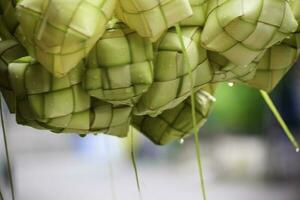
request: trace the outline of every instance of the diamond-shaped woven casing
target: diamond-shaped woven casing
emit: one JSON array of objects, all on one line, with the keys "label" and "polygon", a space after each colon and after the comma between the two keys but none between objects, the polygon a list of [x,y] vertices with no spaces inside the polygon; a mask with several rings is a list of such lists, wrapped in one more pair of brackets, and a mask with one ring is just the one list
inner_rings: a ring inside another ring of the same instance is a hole
[{"label": "diamond-shaped woven casing", "polygon": [[232,63],[226,58],[220,54],[215,52],[209,51],[208,52],[208,57],[214,73],[214,77],[213,78],[212,83],[221,82],[231,81],[234,82],[245,82],[250,80],[254,77],[257,67],[257,62],[256,60],[249,64],[250,65],[242,66],[238,66]]},{"label": "diamond-shaped woven casing", "polygon": [[188,0],[131,0],[118,0],[116,12],[118,18],[128,25],[131,29],[135,30],[143,37],[151,38],[152,40],[156,40],[160,35],[170,27],[192,15],[192,10]]},{"label": "diamond-shaped woven casing", "polygon": [[40,120],[35,118],[33,113],[27,100],[19,100],[18,103],[17,118],[17,122],[24,125],[34,127],[34,128],[50,130],[56,133],[78,133],[76,134],[102,133],[120,137],[126,137],[128,132],[131,116],[131,112],[132,108],[128,106],[115,106],[111,104],[92,98],[91,104],[91,108],[87,110],[80,112],[76,112],[69,115],[64,116],[50,119]]},{"label": "diamond-shaped woven casing", "polygon": [[30,57],[23,57],[23,58],[16,60],[9,65],[9,75],[12,86],[18,100],[27,99],[36,118],[43,120],[46,119],[60,117],[68,115],[74,112],[79,112],[84,111],[90,108],[90,96],[82,89],[81,84],[83,69],[83,65],[82,63],[72,70],[67,76],[60,78],[55,77],[41,66],[40,64],[36,62]]},{"label": "diamond-shaped woven casing", "polygon": [[269,92],[273,90],[284,76],[294,64],[297,60],[300,54],[300,34],[298,33],[289,39],[284,40],[281,44],[274,46],[268,50],[267,50],[265,54],[259,62],[257,67],[257,71],[253,79],[248,82],[249,85],[258,89],[261,89]]},{"label": "diamond-shaped woven casing", "polygon": [[[12,0],[1,0],[0,3],[0,29],[2,29],[0,35],[2,37],[6,36],[5,37],[5,39],[10,38],[11,36],[9,33],[13,34],[17,28],[19,23],[18,23],[16,15],[16,10],[12,3]],[[2,34],[5,33],[7,34]]]},{"label": "diamond-shaped woven casing", "polygon": [[83,134],[99,131],[121,137],[126,136],[128,127],[130,122],[130,116],[132,108],[128,106],[115,106],[95,99],[91,100],[90,96],[82,89],[81,79],[83,72],[83,64],[79,65],[71,71],[67,76],[60,78],[55,77],[30,57],[25,57],[12,62],[9,66],[9,75],[12,86],[17,97],[17,122],[26,125],[41,129],[48,129],[58,133],[63,132],[69,132]]},{"label": "diamond-shaped woven casing", "polygon": [[249,64],[266,49],[281,41],[297,29],[297,23],[287,0],[210,0],[208,6],[208,17],[202,35],[202,43],[207,49],[221,53],[224,56],[233,63],[240,66],[244,66]]},{"label": "diamond-shaped woven casing", "polygon": [[[165,111],[160,115],[154,118],[147,116],[134,116],[132,122],[133,126],[137,128],[140,131],[147,137],[156,144],[163,145],[183,138],[192,132],[193,127],[192,125],[191,102],[190,98],[179,105],[172,109]],[[212,85],[207,85],[201,90],[196,94],[196,116],[197,128],[199,128],[206,122],[213,100],[212,96],[214,89]]]},{"label": "diamond-shaped woven casing", "polygon": [[15,96],[13,91],[11,85],[9,78],[8,67],[9,63],[19,58],[26,56],[27,54],[25,50],[20,44],[13,40],[6,40],[0,42],[0,89],[2,93],[10,111],[11,113],[15,112]]},{"label": "diamond-shaped woven casing", "polygon": [[108,29],[104,35],[96,44],[87,58],[87,70],[85,75],[84,86],[90,95],[99,99],[115,104],[123,104],[134,105],[142,94],[149,88],[153,80],[153,52],[152,43],[147,39],[142,38],[135,32],[126,27],[122,24],[117,24],[114,28]]},{"label": "diamond-shaped woven casing", "polygon": [[155,52],[154,75],[154,82],[146,93],[142,95],[142,96],[135,108],[135,114],[140,115],[148,114],[154,116],[155,116],[161,113],[165,110],[170,109],[176,106],[186,99],[190,94],[191,88],[200,89],[205,84],[211,81],[212,77],[211,69],[207,57],[207,51],[200,46],[201,30],[196,27],[183,27],[182,31],[184,43],[186,48],[192,69],[193,84],[192,86],[189,74],[189,68],[185,63],[179,38],[174,29],[170,29],[167,34],[156,43]]},{"label": "diamond-shaped woven casing", "polygon": [[56,76],[61,77],[65,75],[79,63],[81,59],[85,57],[93,47],[97,40],[101,37],[105,30],[105,26],[112,15],[115,7],[116,0],[19,0],[17,7],[17,13],[20,26],[17,35],[18,39],[24,44],[32,56],[36,58],[45,68]]},{"label": "diamond-shaped woven casing", "polygon": [[189,2],[192,8],[193,14],[192,16],[188,17],[188,18],[181,21],[180,24],[182,26],[199,26],[203,27],[205,23],[206,19],[207,11],[207,5],[208,0],[189,0]]}]

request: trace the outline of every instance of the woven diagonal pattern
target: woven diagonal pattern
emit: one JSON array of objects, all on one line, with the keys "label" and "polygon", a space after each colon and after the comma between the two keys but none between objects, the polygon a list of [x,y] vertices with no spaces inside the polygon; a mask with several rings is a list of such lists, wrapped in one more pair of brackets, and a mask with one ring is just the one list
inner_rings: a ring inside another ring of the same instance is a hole
[{"label": "woven diagonal pattern", "polygon": [[[15,7],[13,5],[11,1],[12,0],[1,0],[0,3],[0,29],[7,29],[8,32],[12,34],[16,32],[15,31],[19,24],[17,20]],[[2,38],[4,36],[0,34]],[[3,33],[3,30],[0,31]]]},{"label": "woven diagonal pattern", "polygon": [[[85,111],[90,108],[90,96],[81,88],[81,79],[83,67],[82,64],[75,68],[66,76],[62,78],[56,78],[46,70],[38,63],[37,63],[30,57],[23,57],[23,58],[16,60],[9,65],[9,75],[12,86],[18,100],[26,99],[29,103],[29,105],[36,118],[40,120],[65,116],[77,112]],[[19,108],[23,110],[23,107]]]},{"label": "woven diagonal pattern", "polygon": [[250,85],[250,86],[270,92],[276,87],[279,82],[290,69],[297,60],[300,54],[300,34],[298,33],[289,39],[284,40],[284,42],[269,49],[265,54],[258,64],[258,68],[255,77],[247,83]]},{"label": "woven diagonal pattern", "polygon": [[207,53],[205,49],[200,46],[201,32],[199,28],[187,27],[182,29],[185,44],[192,69],[193,84],[192,86],[189,74],[189,68],[185,63],[181,47],[178,36],[173,29],[169,30],[167,34],[156,44],[154,75],[154,81],[152,85],[146,93],[142,97],[135,108],[135,114],[140,115],[148,114],[154,116],[155,116],[161,113],[165,110],[170,109],[176,106],[186,99],[190,94],[191,88],[198,89],[205,84],[211,81],[212,77],[212,73],[210,67],[207,57]]},{"label": "woven diagonal pattern", "polygon": [[213,83],[230,81],[235,82],[246,82],[250,80],[254,77],[257,67],[257,62],[256,60],[249,64],[250,65],[242,66],[238,66],[232,63],[226,58],[218,53],[209,51],[208,54],[209,61],[212,67],[214,74],[214,76],[212,82]]},{"label": "woven diagonal pattern", "polygon": [[244,66],[249,64],[266,49],[281,41],[297,29],[297,22],[294,17],[288,1],[282,0],[210,0],[208,7],[208,18],[202,34],[202,44],[208,49],[214,51],[219,52],[233,63],[240,66]]},{"label": "woven diagonal pattern", "polygon": [[130,121],[130,116],[132,108],[127,106],[116,106],[97,100],[91,100],[90,96],[83,90],[81,82],[83,71],[83,65],[81,64],[76,67],[66,76],[62,78],[56,78],[39,64],[34,61],[31,57],[26,57],[13,61],[9,66],[9,75],[12,86],[17,98],[17,108],[16,115],[18,123],[40,129],[47,129],[57,133],[73,133],[86,134],[92,132],[102,132],[125,138]]},{"label": "woven diagonal pattern", "polygon": [[[147,116],[134,116],[132,124],[139,130],[147,137],[156,144],[160,145],[164,145],[177,140],[183,138],[192,132],[193,127],[192,126],[191,101],[192,100],[188,99],[176,107],[172,109],[165,111],[160,115],[154,118]],[[196,113],[197,127],[199,128],[205,123],[209,113],[212,103],[212,99],[211,95],[213,92],[213,86],[208,85],[196,94]]]},{"label": "woven diagonal pattern", "polygon": [[91,108],[87,110],[80,112],[76,112],[65,116],[49,119],[42,120],[35,119],[34,115],[30,109],[30,103],[26,100],[19,100],[18,103],[17,118],[17,122],[24,125],[33,127],[44,130],[44,129],[49,130],[56,133],[72,133],[83,134],[96,133],[94,134],[102,133],[116,136],[121,137],[126,137],[128,132],[131,116],[131,112],[132,108],[127,106],[117,106],[94,99],[92,99],[91,104]]},{"label": "woven diagonal pattern", "polygon": [[117,16],[132,29],[137,31],[141,36],[149,38],[155,40],[165,31],[170,27],[174,25],[180,21],[192,15],[192,10],[189,4],[188,0],[132,0],[119,0],[116,11]]},{"label": "woven diagonal pattern", "polygon": [[19,58],[26,56],[27,54],[24,48],[17,43],[16,41],[12,40],[8,40],[4,41],[1,41],[0,44],[0,89],[4,97],[5,101],[11,113],[15,112],[15,96],[11,86],[8,74],[8,67],[9,63]]},{"label": "woven diagonal pattern", "polygon": [[[298,26],[300,22],[300,1],[296,0],[290,0],[289,3],[290,5],[296,20],[297,20],[298,24]],[[299,26],[298,27],[297,32],[299,32],[300,30],[300,26]]]},{"label": "woven diagonal pattern", "polygon": [[81,59],[87,55],[94,45],[104,32],[106,24],[111,17],[115,6],[116,0],[43,0],[21,0],[18,4],[17,9],[18,19],[20,22],[20,28],[17,35],[19,40],[27,47],[30,54],[38,60],[48,71],[52,72],[55,76],[60,77],[66,74],[72,69],[77,66]]},{"label": "woven diagonal pattern", "polygon": [[207,5],[208,0],[189,0],[189,2],[192,8],[193,14],[193,15],[181,21],[180,24],[182,26],[199,26],[203,27],[205,23],[206,19],[207,11]]},{"label": "woven diagonal pattern", "polygon": [[122,24],[117,24],[115,28],[107,30],[103,37],[100,39],[92,50],[87,60],[87,70],[85,76],[84,86],[90,95],[99,99],[115,104],[123,104],[134,105],[142,94],[148,90],[153,80],[153,51],[152,44],[146,39],[141,38],[137,33],[130,30],[126,27],[122,27]]}]

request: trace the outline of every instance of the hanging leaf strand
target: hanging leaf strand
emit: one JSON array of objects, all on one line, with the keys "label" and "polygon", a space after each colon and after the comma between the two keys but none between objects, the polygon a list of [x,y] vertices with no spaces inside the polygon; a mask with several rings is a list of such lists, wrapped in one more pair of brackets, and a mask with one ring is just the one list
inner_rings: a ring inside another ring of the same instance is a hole
[{"label": "hanging leaf strand", "polygon": [[175,26],[180,43],[184,57],[185,63],[188,67],[191,89],[191,101],[192,109],[191,107],[192,119],[193,126],[194,140],[196,149],[197,161],[199,174],[200,178],[202,195],[203,196],[203,200],[206,200],[206,191],[205,187],[204,176],[201,158],[201,149],[199,141],[198,131],[197,127],[196,118],[195,98],[195,92],[193,86],[193,82],[192,70],[188,56],[184,43],[184,42],[180,26],[178,25]]},{"label": "hanging leaf strand", "polygon": [[6,130],[4,124],[4,119],[2,107],[2,98],[0,95],[0,110],[1,124],[3,136],[5,149],[6,158],[8,170],[8,174],[10,185],[11,190],[12,200],[15,200],[15,193],[13,179],[12,175],[12,171],[10,159],[8,146],[7,139]]},{"label": "hanging leaf strand", "polygon": [[0,190],[0,200],[4,200],[1,189]]},{"label": "hanging leaf strand", "polygon": [[142,197],[142,196],[140,183],[138,171],[135,157],[134,148],[134,137],[133,128],[131,125],[130,130],[130,141],[131,153],[130,151],[131,155],[131,159],[134,170],[136,182],[139,194],[139,196],[140,200],[144,199]]},{"label": "hanging leaf strand", "polygon": [[283,119],[281,115],[275,105],[268,93],[262,90],[260,90],[260,92],[263,98],[270,109],[274,115],[278,122],[279,123],[290,141],[295,148],[297,153],[298,152],[299,152],[300,147],[299,144],[296,139],[292,132],[291,132],[289,128]]}]

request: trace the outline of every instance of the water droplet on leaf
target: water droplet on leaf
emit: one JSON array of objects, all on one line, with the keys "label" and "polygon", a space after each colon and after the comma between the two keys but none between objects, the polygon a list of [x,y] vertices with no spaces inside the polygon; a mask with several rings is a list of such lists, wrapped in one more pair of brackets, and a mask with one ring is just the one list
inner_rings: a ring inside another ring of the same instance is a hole
[{"label": "water droplet on leaf", "polygon": [[179,143],[182,144],[186,141],[182,138],[183,139],[180,139]]}]

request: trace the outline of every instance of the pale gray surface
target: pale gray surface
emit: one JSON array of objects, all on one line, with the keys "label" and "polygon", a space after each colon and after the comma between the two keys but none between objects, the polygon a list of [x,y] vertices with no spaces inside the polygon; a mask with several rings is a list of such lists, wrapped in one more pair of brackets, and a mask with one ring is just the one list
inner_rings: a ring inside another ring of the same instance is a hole
[{"label": "pale gray surface", "polygon": [[[18,186],[18,199],[23,200],[68,200],[66,199],[79,200],[85,199],[92,200],[100,199],[107,200],[113,199],[111,194],[110,179],[106,163],[91,162],[83,158],[79,158],[74,155],[60,154],[62,155],[50,155],[26,156],[18,159],[16,171]],[[142,193],[145,199],[166,200],[164,199],[180,200],[184,199],[195,200],[200,198],[199,182],[194,163],[187,164],[178,164],[177,166],[165,164],[161,164],[157,166],[146,164],[139,165],[139,169],[142,186]],[[208,198],[210,200],[218,200],[221,198],[225,200],[295,200],[299,200],[299,196],[297,196],[297,186],[284,183],[271,184],[249,179],[241,180],[223,180],[212,178],[212,172],[206,169],[206,179]],[[114,166],[114,180],[117,199],[127,200],[138,200],[138,195],[131,167],[123,163],[113,162]]]},{"label": "pale gray surface", "polygon": [[[139,200],[133,170],[128,155],[128,150],[125,143],[126,141],[103,136],[80,139],[78,136],[49,134],[16,125],[10,116],[8,127],[10,148],[13,155],[14,173],[18,200],[114,200],[111,190],[111,180],[109,168],[109,161],[113,165],[114,181],[114,187],[117,200]],[[267,149],[268,145],[260,138],[252,137],[221,135],[214,138],[209,138],[202,143],[204,169],[206,178],[208,200],[300,200],[299,184],[294,184],[290,181],[264,182],[264,176],[269,170]],[[138,164],[144,200],[197,200],[201,199],[200,188],[195,155],[192,141],[186,141],[175,154],[166,154],[171,149],[152,146],[146,141],[148,155],[144,156],[143,160],[139,160]],[[161,159],[151,156],[151,153],[158,154]],[[287,154],[275,155],[281,157]]]}]

